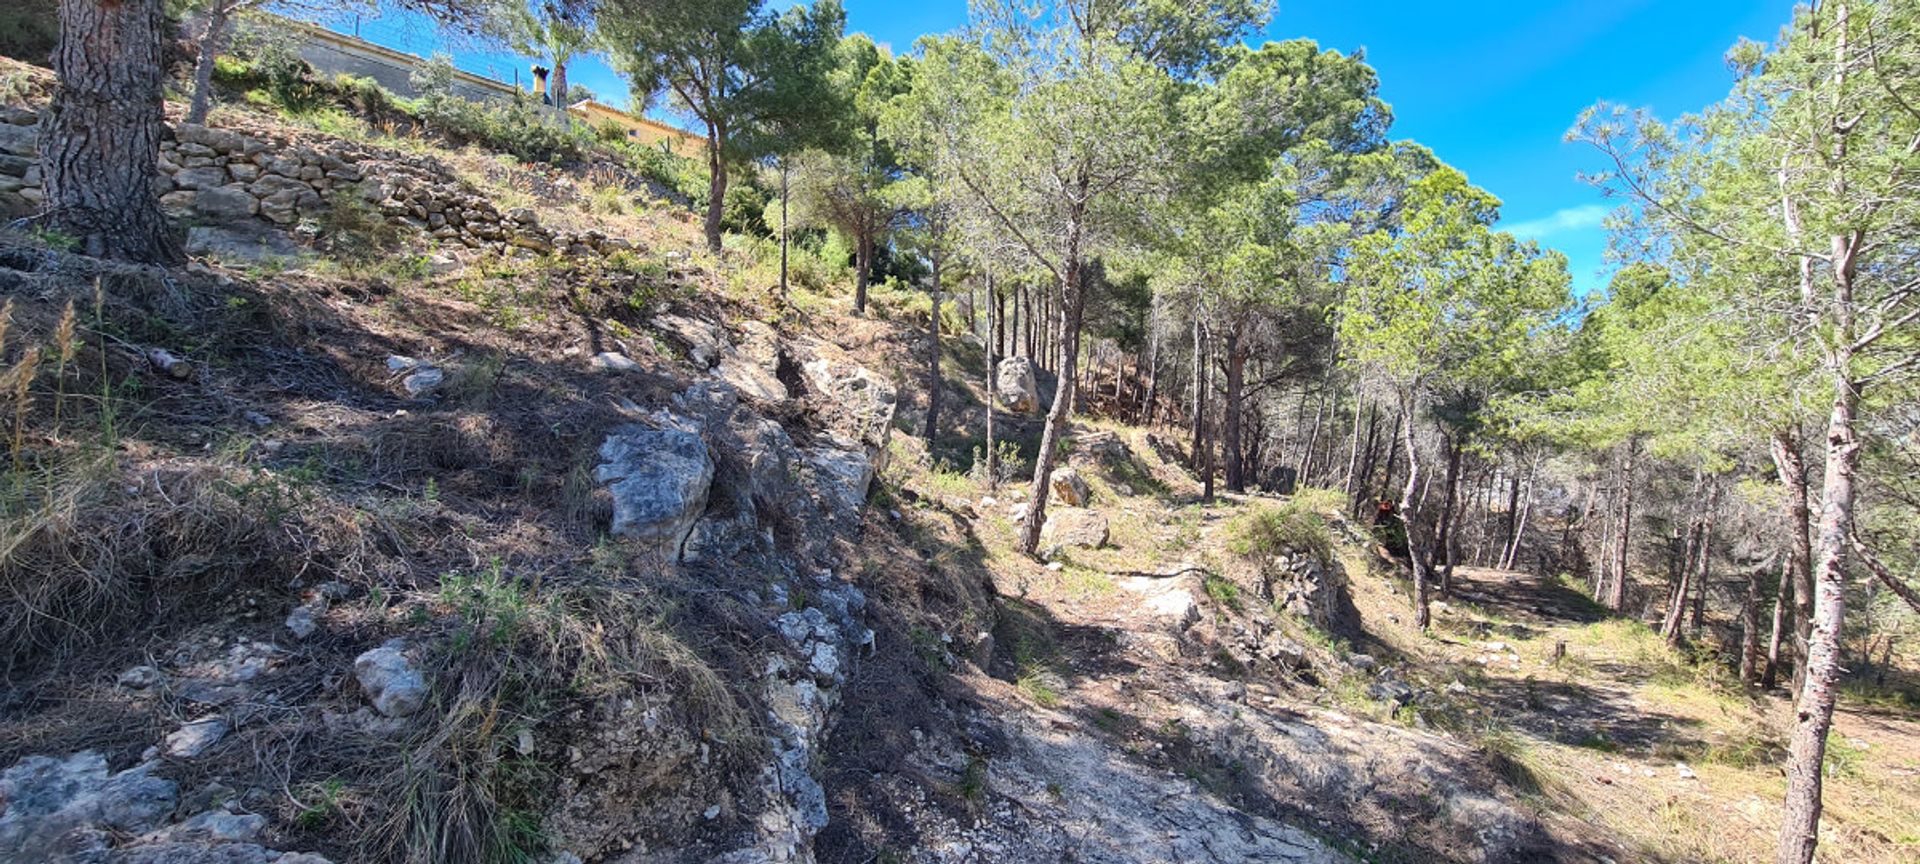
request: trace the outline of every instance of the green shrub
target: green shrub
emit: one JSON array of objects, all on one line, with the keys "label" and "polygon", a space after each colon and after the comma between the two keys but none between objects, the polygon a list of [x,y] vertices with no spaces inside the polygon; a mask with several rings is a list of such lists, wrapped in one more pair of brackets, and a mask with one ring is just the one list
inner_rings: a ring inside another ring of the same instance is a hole
[{"label": "green shrub", "polygon": [[1319,514],[1303,506],[1296,500],[1281,505],[1259,508],[1238,517],[1230,527],[1230,547],[1235,553],[1248,558],[1261,559],[1285,552],[1308,552],[1324,560],[1332,559],[1332,544],[1328,525]]}]

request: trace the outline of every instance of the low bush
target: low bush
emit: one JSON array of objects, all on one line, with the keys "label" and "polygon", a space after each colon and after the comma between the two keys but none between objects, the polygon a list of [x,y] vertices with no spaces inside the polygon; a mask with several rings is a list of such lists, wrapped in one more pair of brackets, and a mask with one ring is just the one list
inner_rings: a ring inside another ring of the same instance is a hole
[{"label": "low bush", "polygon": [[1281,505],[1258,508],[1237,517],[1230,527],[1230,547],[1235,553],[1249,558],[1260,559],[1283,553],[1307,552],[1325,560],[1332,559],[1332,542],[1329,527],[1323,517],[1296,501],[1291,501]]}]

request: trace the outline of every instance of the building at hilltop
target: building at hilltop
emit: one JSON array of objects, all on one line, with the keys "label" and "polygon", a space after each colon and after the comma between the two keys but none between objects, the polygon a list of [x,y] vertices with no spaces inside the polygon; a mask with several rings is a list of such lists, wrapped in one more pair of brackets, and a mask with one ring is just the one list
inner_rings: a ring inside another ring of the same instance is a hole
[{"label": "building at hilltop", "polygon": [[[275,26],[284,25],[293,40],[296,53],[314,69],[328,75],[349,75],[371,79],[395,94],[409,98],[417,97],[412,81],[413,73],[426,65],[427,59],[312,23],[276,16]],[[673,126],[590,99],[568,106],[571,115],[597,128],[609,125],[618,127],[629,139],[688,157],[699,156],[705,144],[700,137]],[[452,84],[452,94],[475,102],[508,101],[523,92],[515,85],[456,68]],[[547,101],[545,68],[532,67],[529,87],[524,93],[542,102]]]}]

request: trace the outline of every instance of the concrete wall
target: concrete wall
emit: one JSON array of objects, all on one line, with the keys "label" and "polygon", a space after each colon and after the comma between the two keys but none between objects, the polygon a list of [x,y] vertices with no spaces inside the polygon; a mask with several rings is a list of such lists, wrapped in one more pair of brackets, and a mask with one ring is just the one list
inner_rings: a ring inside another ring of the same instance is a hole
[{"label": "concrete wall", "polygon": [[[272,18],[274,27],[285,27],[296,33],[298,54],[321,73],[328,75],[345,74],[372,79],[396,94],[409,98],[417,96],[411,84],[411,74],[427,62],[422,58],[381,46],[315,25],[290,19]],[[453,94],[473,101],[506,101],[512,99],[516,89],[507,84],[456,69],[453,85]]]}]

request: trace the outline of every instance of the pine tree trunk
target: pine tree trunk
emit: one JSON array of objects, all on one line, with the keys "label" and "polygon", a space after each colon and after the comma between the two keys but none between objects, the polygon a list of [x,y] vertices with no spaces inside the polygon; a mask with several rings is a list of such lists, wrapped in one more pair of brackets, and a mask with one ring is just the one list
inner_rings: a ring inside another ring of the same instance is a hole
[{"label": "pine tree trunk", "polygon": [[1444,482],[1445,487],[1441,513],[1438,521],[1433,553],[1437,556],[1432,563],[1436,568],[1441,569],[1440,592],[1443,597],[1451,597],[1452,555],[1451,550],[1454,544],[1454,528],[1462,453],[1464,442],[1450,435],[1444,442],[1448,444],[1447,461]]},{"label": "pine tree trunk", "polygon": [[1748,567],[1747,572],[1747,585],[1740,612],[1741,642],[1738,675],[1743,684],[1752,685],[1758,682],[1765,659],[1760,646],[1761,619],[1759,610],[1763,571],[1758,567]]},{"label": "pine tree trunk", "polygon": [[941,377],[940,370],[941,354],[940,337],[941,287],[941,266],[943,255],[937,252],[931,256],[932,274],[930,317],[928,331],[929,351],[928,406],[925,422],[925,434],[929,456],[933,456],[937,439],[938,422],[941,400]]},{"label": "pine tree trunk", "polygon": [[874,244],[871,234],[864,234],[856,240],[856,261],[854,309],[856,315],[864,315],[866,309]]},{"label": "pine tree trunk", "polygon": [[1191,379],[1193,391],[1192,396],[1190,466],[1196,471],[1200,469],[1202,462],[1201,448],[1204,441],[1205,388],[1204,325],[1197,316],[1192,325],[1192,348]]},{"label": "pine tree trunk", "polygon": [[194,87],[186,120],[190,123],[204,124],[211,108],[212,78],[217,58],[224,50],[229,33],[230,8],[226,2],[217,2],[209,9],[205,30],[201,38],[194,71]]},{"label": "pine tree trunk", "polygon": [[1621,472],[1620,513],[1617,527],[1618,533],[1614,543],[1614,576],[1608,587],[1607,595],[1603,602],[1611,611],[1618,612],[1624,608],[1626,602],[1633,507],[1634,474],[1638,445],[1637,441],[1630,440],[1626,445]]},{"label": "pine tree trunk", "polygon": [[995,355],[1002,345],[1000,337],[1004,332],[1004,308],[1000,301],[1000,294],[996,289],[993,275],[990,270],[986,275],[988,330],[994,337],[987,352],[985,383],[986,402],[985,411],[985,450],[984,459],[989,491],[997,491],[999,469],[996,449],[994,417],[997,407],[997,359]]},{"label": "pine tree trunk", "polygon": [[173,264],[185,259],[179,241],[161,210],[154,190],[160,141],[164,133],[163,105],[165,18],[162,0],[60,0],[61,38],[53,59],[60,85],[44,118],[40,149],[45,198],[40,220],[45,226],[71,236],[86,255],[144,263]]},{"label": "pine tree trunk", "polygon": [[1244,493],[1246,485],[1242,437],[1242,409],[1246,356],[1238,326],[1229,328],[1224,338],[1225,364],[1225,381],[1223,454],[1226,489],[1235,493]]},{"label": "pine tree trunk", "polygon": [[709,198],[703,228],[709,250],[718,254],[722,249],[722,225],[724,213],[724,200],[728,185],[727,167],[723,154],[727,139],[727,133],[724,126],[708,122],[708,165],[710,173]]},{"label": "pine tree trunk", "polygon": [[790,234],[788,224],[789,184],[789,169],[788,160],[782,158],[779,165],[781,206],[780,219],[780,265],[779,286],[780,296],[784,302],[789,296],[789,252]]},{"label": "pine tree trunk", "polygon": [[[1044,425],[1030,494],[1031,504],[1022,526],[1021,550],[1029,556],[1037,554],[1050,487],[1051,475],[1056,462],[1060,443],[1070,419],[1075,377],[1073,366],[1077,352],[1072,345],[1064,353],[1055,398]],[[1079,232],[1076,220],[1072,226],[1060,286],[1063,329],[1068,340],[1077,340],[1083,303],[1082,266],[1079,259]]]},{"label": "pine tree trunk", "polygon": [[1802,689],[1806,664],[1808,641],[1811,636],[1814,598],[1812,579],[1811,510],[1806,468],[1798,434],[1787,430],[1778,430],[1772,437],[1770,451],[1781,481],[1787,492],[1786,500],[1788,527],[1788,574],[1793,588],[1789,594],[1793,638],[1791,654],[1794,660],[1793,696],[1797,699]]},{"label": "pine tree trunk", "polygon": [[1406,536],[1412,571],[1414,618],[1415,626],[1423,630],[1431,624],[1428,590],[1427,548],[1419,540],[1418,496],[1420,485],[1420,463],[1411,419],[1414,415],[1411,393],[1403,393],[1401,397],[1402,415],[1408,420],[1401,425],[1401,438],[1407,460],[1407,479],[1402,492],[1399,508],[1401,520]]},{"label": "pine tree trunk", "polygon": [[1791,563],[1783,556],[1777,592],[1773,610],[1766,660],[1760,682],[1763,689],[1770,690],[1776,685],[1781,662],[1784,632],[1790,624],[1788,609],[1792,602],[1793,580]]}]

